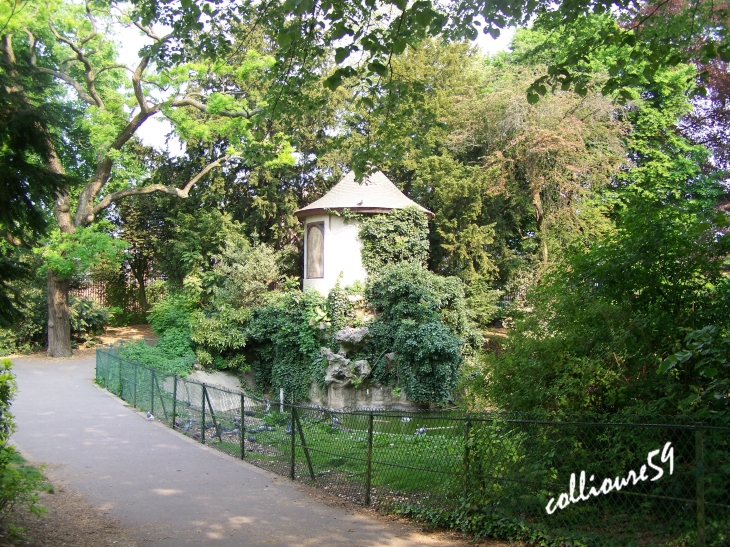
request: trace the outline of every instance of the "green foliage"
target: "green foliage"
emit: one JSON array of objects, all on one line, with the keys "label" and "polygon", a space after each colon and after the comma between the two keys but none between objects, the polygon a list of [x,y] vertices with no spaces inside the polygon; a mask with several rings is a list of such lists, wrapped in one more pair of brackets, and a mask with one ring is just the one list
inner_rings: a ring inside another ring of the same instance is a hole
[{"label": "green foliage", "polygon": [[4,446],[0,451],[0,520],[4,519],[14,508],[22,506],[38,517],[42,516],[47,510],[38,503],[39,498],[38,493],[42,490],[48,490],[49,487],[46,482],[41,470],[31,465],[27,465],[23,459],[12,446]]},{"label": "green foliage", "polygon": [[185,293],[177,291],[178,292],[169,292],[152,307],[148,315],[149,323],[151,327],[158,335],[162,335],[171,330],[175,330],[189,334],[190,330],[190,321],[191,315],[196,306],[195,302],[188,297]]},{"label": "green foliage", "polygon": [[430,236],[431,244],[431,264],[434,270],[446,275],[454,275],[469,283],[479,278],[492,279],[497,270],[490,255],[490,247],[494,241],[494,222],[485,223],[483,212],[484,189],[488,183],[481,169],[463,164],[448,155],[425,158],[418,166],[413,187],[414,197],[435,213]]},{"label": "green foliage", "polygon": [[689,386],[690,393],[686,399],[679,401],[679,408],[684,411],[694,412],[703,417],[722,417],[725,422],[730,422],[730,400],[727,395],[730,391],[730,336],[721,334],[717,326],[711,325],[689,333],[684,340],[683,348],[666,358],[656,371],[660,374],[669,374],[675,377],[678,382]]},{"label": "green foliage", "polygon": [[[13,288],[24,295],[20,305],[21,316],[6,329],[0,329],[0,355],[6,355],[36,351],[46,343],[47,311],[46,277],[37,269],[30,279],[13,282]],[[97,303],[83,298],[71,296],[69,300],[69,311],[72,337],[79,343],[101,333],[111,319],[111,310],[101,306]],[[36,256],[29,257],[29,263],[40,268],[40,259]]]},{"label": "green foliage", "polygon": [[288,400],[308,400],[311,381],[322,383],[324,379],[325,363],[320,351],[324,341],[321,310],[326,306],[324,298],[314,291],[292,291],[284,293],[273,293],[263,306],[253,309],[251,318],[246,327],[246,332],[249,338],[247,349],[258,389],[277,391],[282,387]]},{"label": "green foliage", "polygon": [[327,298],[326,308],[331,324],[332,331],[338,331],[342,329],[346,326],[354,326],[356,319],[353,306],[348,297],[348,293],[340,287],[339,281],[330,291]]},{"label": "green foliage", "polygon": [[226,242],[219,255],[215,257],[216,263],[212,272],[216,283],[211,291],[210,302],[206,308],[194,312],[191,319],[192,323],[191,339],[199,346],[196,350],[201,363],[206,366],[214,366],[219,369],[232,368],[241,372],[248,369],[241,351],[246,345],[247,340],[246,325],[251,315],[251,309],[263,303],[266,294],[280,279],[278,260],[280,255],[267,245],[261,244],[250,245],[244,237],[239,235],[232,235]]},{"label": "green foliage", "polygon": [[376,274],[386,265],[404,261],[410,261],[424,266],[428,258],[429,245],[428,240],[428,220],[426,214],[414,205],[403,209],[394,209],[385,215],[374,215],[363,220],[360,228],[359,237],[362,243],[362,260],[364,268],[371,274]]},{"label": "green foliage", "polygon": [[82,338],[87,338],[91,335],[97,335],[102,333],[110,318],[110,310],[93,301],[73,296],[69,298],[69,315],[72,331],[72,335]]},{"label": "green foliage", "polygon": [[[593,242],[589,249],[574,249],[566,264],[556,269],[530,297],[531,311],[519,321],[502,354],[490,356],[484,374],[490,378],[485,389],[500,408],[524,410],[540,407],[554,412],[583,411],[612,412],[629,409],[635,412],[673,413],[677,411],[707,408],[715,389],[723,390],[721,374],[715,386],[708,374],[718,364],[712,354],[714,335],[702,329],[711,324],[724,331],[728,324],[727,284],[722,272],[723,257],[728,254],[727,215],[714,208],[722,191],[717,179],[702,172],[707,151],[692,144],[675,131],[676,120],[687,110],[684,69],[654,77],[658,83],[634,104],[630,117],[635,131],[627,137],[627,147],[635,165],[621,174],[621,181],[612,188],[616,229]],[[691,347],[701,347],[707,354],[707,363],[693,354],[692,365],[679,366],[669,374],[656,375],[668,355],[690,359],[681,341]],[[696,399],[707,388],[710,392]]]},{"label": "green foliage", "polygon": [[463,359],[461,350],[462,340],[456,337],[452,330],[439,320],[418,323],[412,320],[403,320],[394,336],[393,345],[399,369],[397,373],[409,399],[418,402],[445,402],[453,399],[455,386],[457,382],[459,369]]},{"label": "green foliage", "polygon": [[366,299],[380,314],[383,320],[395,324],[405,320],[414,320],[418,322],[428,322],[434,320],[440,320],[446,325],[459,337],[466,339],[472,338],[474,334],[468,318],[464,297],[464,285],[458,278],[440,276],[429,271],[424,267],[414,263],[404,262],[387,266],[382,270],[380,276],[369,281],[366,291]]},{"label": "green foliage", "polygon": [[10,323],[9,328],[0,328],[0,355],[8,355],[16,353],[29,353],[44,344],[46,336],[47,310],[46,279],[38,273],[41,263],[39,257],[28,253],[19,259],[24,262],[29,270],[35,270],[33,275],[28,278],[13,280],[9,285],[10,291],[23,297],[17,299],[18,317]]},{"label": "green foliage", "polygon": [[13,446],[7,446],[8,439],[15,430],[15,424],[12,415],[9,411],[11,402],[17,391],[15,377],[12,372],[12,363],[4,358],[0,363],[0,521],[16,506],[26,506],[30,511],[39,516],[43,513],[44,509],[38,505],[38,492],[43,486],[43,476],[35,467],[25,465],[22,459]]},{"label": "green foliage", "polygon": [[17,392],[17,386],[14,375],[11,370],[12,368],[12,362],[7,359],[2,359],[0,362],[0,447],[4,447],[9,437],[15,430],[15,426],[13,416],[9,411],[12,400]]},{"label": "green foliage", "polygon": [[216,263],[212,271],[219,280],[219,285],[213,290],[213,298],[216,303],[237,308],[244,308],[261,304],[266,293],[280,281],[280,275],[278,262],[279,254],[270,246],[263,244],[250,245],[245,237],[239,234],[229,234],[220,255],[215,256]]},{"label": "green foliage", "polygon": [[197,359],[193,349],[193,344],[190,337],[191,329],[191,316],[197,304],[186,294],[178,291],[168,293],[153,306],[148,315],[151,327],[159,337],[155,346],[148,346],[143,340],[126,344],[120,349],[120,355],[128,360],[138,362],[165,372],[186,376]]},{"label": "green foliage", "polygon": [[[480,337],[473,330],[467,315],[462,284],[456,277],[441,277],[412,262],[402,262],[384,267],[379,276],[368,283],[365,297],[380,315],[368,324],[371,334],[371,340],[364,350],[373,370],[374,379],[403,389],[410,400],[420,402],[445,402],[452,399],[463,357],[462,350],[465,339],[474,342]],[[391,364],[383,357],[386,352],[396,352],[395,363]]]},{"label": "green foliage", "polygon": [[94,228],[80,227],[72,234],[56,232],[52,235],[50,243],[38,250],[45,262],[44,268],[50,269],[61,280],[85,273],[93,267],[100,268],[121,263],[122,251],[127,247],[125,242],[115,239],[106,233]]},{"label": "green foliage", "polygon": [[195,354],[191,348],[190,336],[184,334],[178,329],[170,329],[159,338],[154,346],[149,346],[142,340],[128,343],[121,347],[119,351],[120,356],[130,361],[140,363],[167,373],[176,374],[182,377],[187,376],[197,359]]}]

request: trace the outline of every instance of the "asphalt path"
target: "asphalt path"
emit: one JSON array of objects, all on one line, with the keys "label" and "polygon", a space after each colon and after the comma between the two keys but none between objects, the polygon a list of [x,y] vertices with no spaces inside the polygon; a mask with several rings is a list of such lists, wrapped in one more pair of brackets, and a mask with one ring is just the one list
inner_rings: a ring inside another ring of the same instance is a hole
[{"label": "asphalt path", "polygon": [[150,422],[129,406],[93,383],[95,359],[91,357],[80,359],[13,359],[19,390],[12,408],[19,429],[11,438],[21,451],[33,461],[44,462],[68,485],[86,497],[92,504],[121,522],[140,546],[174,547],[192,545],[229,547],[256,546],[379,547],[464,545],[460,542],[421,533],[413,525],[377,519],[362,513],[317,502],[310,489],[199,444],[154,421]]}]

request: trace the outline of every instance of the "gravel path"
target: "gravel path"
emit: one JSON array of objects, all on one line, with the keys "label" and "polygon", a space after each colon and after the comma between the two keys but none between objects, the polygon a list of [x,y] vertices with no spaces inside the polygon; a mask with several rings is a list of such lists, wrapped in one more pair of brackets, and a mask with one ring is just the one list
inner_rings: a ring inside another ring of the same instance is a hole
[{"label": "gravel path", "polygon": [[149,422],[123,402],[93,384],[94,358],[59,360],[14,358],[19,390],[13,409],[19,429],[12,440],[29,459],[47,464],[56,479],[82,495],[96,511],[101,511],[120,523],[139,546],[179,547],[187,545],[231,547],[252,546],[382,547],[417,546],[463,546],[469,543],[440,534],[422,534],[414,525],[398,521],[388,522],[354,509],[323,504],[317,492],[205,447],[155,422]]}]

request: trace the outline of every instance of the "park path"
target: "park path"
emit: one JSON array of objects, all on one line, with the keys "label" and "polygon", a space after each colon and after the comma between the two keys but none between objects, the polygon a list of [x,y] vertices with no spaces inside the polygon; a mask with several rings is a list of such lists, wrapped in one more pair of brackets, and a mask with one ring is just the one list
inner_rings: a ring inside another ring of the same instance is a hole
[{"label": "park path", "polygon": [[310,489],[198,444],[158,423],[146,421],[143,416],[93,383],[95,360],[91,357],[80,359],[14,359],[19,391],[12,409],[19,427],[12,440],[29,459],[47,464],[63,482],[86,497],[92,504],[121,522],[140,546],[176,547],[189,545],[230,547],[277,546],[357,547],[454,546],[467,544],[439,536],[425,535],[409,524],[385,521],[339,507],[328,506],[316,501]]}]

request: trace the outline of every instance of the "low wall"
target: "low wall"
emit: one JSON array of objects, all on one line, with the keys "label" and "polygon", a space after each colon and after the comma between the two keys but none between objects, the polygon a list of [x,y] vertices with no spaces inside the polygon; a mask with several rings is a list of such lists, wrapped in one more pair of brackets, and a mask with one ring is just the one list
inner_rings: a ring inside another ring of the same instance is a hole
[{"label": "low wall", "polygon": [[424,406],[408,401],[403,393],[398,396],[393,395],[393,388],[376,383],[367,385],[365,382],[356,388],[352,385],[344,386],[332,384],[324,390],[314,381],[310,387],[309,396],[312,403],[334,410],[364,408],[376,408],[390,410],[422,410]]}]

